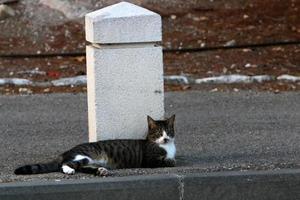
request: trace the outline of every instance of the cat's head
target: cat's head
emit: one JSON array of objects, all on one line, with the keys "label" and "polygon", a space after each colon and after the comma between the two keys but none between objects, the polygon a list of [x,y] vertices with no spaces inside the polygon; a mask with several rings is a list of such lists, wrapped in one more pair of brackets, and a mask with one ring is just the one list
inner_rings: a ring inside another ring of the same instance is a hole
[{"label": "cat's head", "polygon": [[169,119],[163,120],[154,120],[149,116],[147,116],[148,124],[148,131],[147,140],[159,144],[165,144],[170,142],[174,142],[174,138],[175,134],[174,127],[175,115],[172,115]]}]

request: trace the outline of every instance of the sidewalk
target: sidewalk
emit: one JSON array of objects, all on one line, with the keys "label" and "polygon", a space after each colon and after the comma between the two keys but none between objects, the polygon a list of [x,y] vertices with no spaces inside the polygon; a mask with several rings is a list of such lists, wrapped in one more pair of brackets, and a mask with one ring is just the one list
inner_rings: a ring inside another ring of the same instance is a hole
[{"label": "sidewalk", "polygon": [[[300,93],[279,93],[281,94],[247,92],[227,93],[192,92],[166,93],[166,111],[168,116],[174,113],[177,115],[176,122],[177,133],[176,137],[178,166],[174,168],[154,169],[134,169],[118,170],[114,172],[114,177],[133,175],[158,175],[174,174],[181,175],[194,173],[224,171],[267,170],[286,168],[299,168],[300,164],[299,154],[300,150]],[[53,94],[49,95],[15,96],[0,96],[0,151],[0,183],[51,180],[61,181],[67,179],[87,179],[95,177],[83,174],[76,174],[72,176],[56,173],[28,176],[15,176],[12,172],[18,166],[30,163],[47,161],[56,155],[79,143],[87,142],[87,106],[85,94]]]}]

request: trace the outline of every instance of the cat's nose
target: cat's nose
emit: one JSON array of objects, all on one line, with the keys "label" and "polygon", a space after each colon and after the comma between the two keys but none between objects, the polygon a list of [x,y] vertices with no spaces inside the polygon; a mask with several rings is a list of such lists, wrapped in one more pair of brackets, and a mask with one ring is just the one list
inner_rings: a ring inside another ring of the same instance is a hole
[{"label": "cat's nose", "polygon": [[170,140],[168,138],[164,138],[164,143],[166,143]]}]

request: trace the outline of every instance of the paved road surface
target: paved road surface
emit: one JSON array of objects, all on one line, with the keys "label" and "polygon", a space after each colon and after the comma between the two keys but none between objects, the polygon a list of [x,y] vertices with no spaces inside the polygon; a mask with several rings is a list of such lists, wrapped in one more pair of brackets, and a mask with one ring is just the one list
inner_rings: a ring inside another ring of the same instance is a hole
[{"label": "paved road surface", "polygon": [[[238,170],[252,170],[286,168],[296,168],[300,166],[300,93],[283,93],[279,94],[246,92],[230,93],[186,92],[166,93],[166,109],[167,115],[176,113],[178,161],[178,167],[170,169],[141,169],[121,170],[115,171],[115,176],[143,174],[180,172],[178,173],[209,171]],[[87,141],[87,103],[85,94],[51,94],[49,95],[15,96],[0,96],[0,182],[7,182],[19,180],[76,178],[86,178],[91,176],[79,174],[72,176],[68,176],[58,173],[29,176],[16,176],[12,174],[14,168],[23,164],[47,160],[75,145]]]}]

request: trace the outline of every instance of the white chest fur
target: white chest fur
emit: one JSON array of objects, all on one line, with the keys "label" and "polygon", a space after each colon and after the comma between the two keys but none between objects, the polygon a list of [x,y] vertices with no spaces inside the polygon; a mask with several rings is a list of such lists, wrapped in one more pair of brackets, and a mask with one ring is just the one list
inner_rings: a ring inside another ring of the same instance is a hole
[{"label": "white chest fur", "polygon": [[164,149],[166,150],[167,154],[166,158],[169,159],[175,159],[176,149],[174,142],[170,142],[166,144],[160,144],[159,146]]}]

